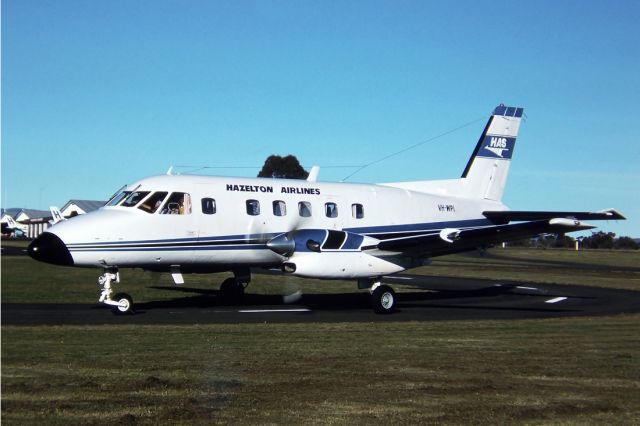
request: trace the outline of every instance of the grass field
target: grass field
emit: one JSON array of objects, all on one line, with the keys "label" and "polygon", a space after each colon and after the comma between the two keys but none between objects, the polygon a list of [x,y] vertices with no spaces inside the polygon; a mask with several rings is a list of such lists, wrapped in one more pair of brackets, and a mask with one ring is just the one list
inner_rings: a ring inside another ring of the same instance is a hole
[{"label": "grass field", "polygon": [[[538,320],[328,324],[256,324],[169,326],[2,326],[2,420],[4,424],[364,424],[376,423],[409,424],[640,424],[640,314],[611,317]],[[431,275],[496,277],[528,281],[596,285],[640,290],[640,254],[636,252],[584,252],[493,249],[484,258],[474,254],[444,257],[417,272]],[[97,271],[57,268],[35,263],[27,257],[2,257],[2,302],[92,302],[97,295]],[[300,286],[304,292],[354,291],[354,284],[257,275],[249,288],[253,292],[287,292],[291,286]],[[172,292],[155,289],[151,278],[140,272],[125,273],[121,287],[140,301],[176,297]],[[187,285],[216,288],[222,275],[187,277]]]}]

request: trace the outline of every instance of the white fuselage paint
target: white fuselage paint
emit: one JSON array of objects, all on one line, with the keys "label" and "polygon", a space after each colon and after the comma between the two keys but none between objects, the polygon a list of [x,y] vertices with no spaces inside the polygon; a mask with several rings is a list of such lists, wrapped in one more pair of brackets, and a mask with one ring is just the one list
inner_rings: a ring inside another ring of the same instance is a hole
[{"label": "white fuselage paint", "polygon": [[[100,267],[142,267],[148,269],[166,270],[175,265],[184,269],[231,269],[236,266],[278,266],[287,258],[265,247],[264,240],[282,233],[302,229],[351,230],[359,234],[385,238],[411,231],[439,231],[445,228],[463,228],[482,224],[486,219],[481,215],[484,210],[505,210],[506,206],[499,202],[426,193],[384,185],[310,182],[302,180],[233,178],[183,175],[162,175],[141,180],[129,186],[127,190],[146,191],[183,192],[191,195],[192,213],[179,215],[148,213],[136,207],[107,206],[89,214],[75,217],[55,225],[48,230],[59,237],[70,250],[75,266]],[[350,272],[328,273],[324,278],[371,276],[397,272],[410,266],[406,259],[370,256],[358,251],[352,255],[366,255],[378,263],[366,271],[355,269]],[[216,214],[204,214],[201,207],[202,198],[215,199]],[[260,204],[260,215],[251,216],[247,212],[246,200],[257,200]],[[272,203],[278,200],[286,202],[286,216],[275,216]],[[312,217],[299,217],[298,202],[310,202]],[[338,209],[337,217],[326,217],[324,203],[335,203]],[[352,204],[363,205],[364,216],[356,219],[352,213]],[[351,258],[335,256],[334,262],[349,263]],[[249,243],[249,239],[258,239],[263,242]]]}]

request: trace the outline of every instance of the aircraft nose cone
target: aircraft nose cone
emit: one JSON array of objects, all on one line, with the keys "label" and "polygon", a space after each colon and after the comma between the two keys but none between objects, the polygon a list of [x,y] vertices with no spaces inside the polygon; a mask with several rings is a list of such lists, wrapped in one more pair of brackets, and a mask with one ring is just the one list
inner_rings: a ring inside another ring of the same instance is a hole
[{"label": "aircraft nose cone", "polygon": [[72,266],[74,263],[73,259],[68,249],[62,240],[55,234],[49,232],[45,232],[31,242],[28,248],[28,252],[29,256],[36,260],[57,265],[68,266]]}]

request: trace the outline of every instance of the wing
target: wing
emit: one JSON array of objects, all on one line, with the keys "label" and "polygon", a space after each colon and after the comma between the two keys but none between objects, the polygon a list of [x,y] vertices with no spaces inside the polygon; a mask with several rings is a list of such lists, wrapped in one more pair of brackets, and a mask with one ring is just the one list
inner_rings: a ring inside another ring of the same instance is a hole
[{"label": "wing", "polygon": [[579,220],[625,220],[624,216],[614,209],[608,209],[597,212],[558,212],[536,211],[487,211],[483,212],[484,216],[496,224],[505,224],[514,221],[532,221],[557,218],[563,218]]},{"label": "wing", "polygon": [[[596,227],[580,221],[585,218],[593,220],[616,219],[625,219],[622,215],[613,209],[594,213],[584,212],[522,212],[516,211],[484,212],[485,217],[489,218],[495,225],[461,229],[446,228],[440,231],[414,236],[383,240],[379,242],[375,248],[385,251],[400,252],[413,256],[437,256],[471,250],[481,247],[503,242],[521,239],[547,233],[564,233],[592,229]],[[523,221],[519,223],[508,223],[512,221]]]}]

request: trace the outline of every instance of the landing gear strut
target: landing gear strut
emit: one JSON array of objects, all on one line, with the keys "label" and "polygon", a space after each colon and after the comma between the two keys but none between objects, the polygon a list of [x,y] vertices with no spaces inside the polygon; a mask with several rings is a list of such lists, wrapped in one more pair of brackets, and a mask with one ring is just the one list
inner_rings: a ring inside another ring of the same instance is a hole
[{"label": "landing gear strut", "polygon": [[112,286],[112,282],[119,283],[119,273],[115,270],[106,270],[104,274],[98,278],[98,283],[101,288],[101,293],[99,298],[99,302],[111,306],[114,313],[121,314],[125,314],[132,313],[133,309],[133,302],[131,296],[125,293],[118,293],[112,296],[113,292]]}]

